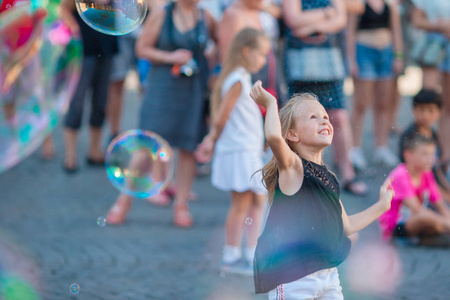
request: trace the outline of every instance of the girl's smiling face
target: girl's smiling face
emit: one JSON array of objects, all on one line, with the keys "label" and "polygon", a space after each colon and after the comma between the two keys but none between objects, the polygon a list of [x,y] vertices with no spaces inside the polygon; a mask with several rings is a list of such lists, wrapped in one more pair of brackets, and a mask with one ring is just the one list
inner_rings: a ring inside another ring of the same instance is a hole
[{"label": "girl's smiling face", "polygon": [[329,120],[329,116],[323,106],[318,101],[306,100],[297,107],[295,124],[293,128],[289,130],[288,139],[293,142],[298,142],[306,146],[315,146],[324,147],[329,146],[332,142],[334,130]]}]

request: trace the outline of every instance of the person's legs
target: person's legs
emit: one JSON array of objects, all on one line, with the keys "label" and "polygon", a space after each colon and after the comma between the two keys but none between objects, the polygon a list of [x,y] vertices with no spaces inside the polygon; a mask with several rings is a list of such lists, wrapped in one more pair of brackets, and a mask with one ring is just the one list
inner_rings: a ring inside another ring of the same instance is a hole
[{"label": "person's legs", "polygon": [[63,166],[67,172],[75,172],[77,169],[77,147],[78,131],[77,129],[73,129],[67,126],[64,130],[65,155],[64,160],[64,164]]},{"label": "person's legs", "polygon": [[107,117],[110,124],[111,136],[113,137],[117,136],[120,132],[121,128],[121,115],[123,99],[123,89],[125,80],[120,80],[118,81],[110,82],[108,99],[107,103],[106,112]]},{"label": "person's legs", "polygon": [[253,192],[249,191],[243,192],[242,193],[231,191],[231,204],[228,213],[225,225],[226,237],[226,245],[237,247],[241,245],[242,232],[245,220],[248,215],[253,204],[254,196]]},{"label": "person's legs", "polygon": [[42,159],[46,160],[50,160],[54,158],[55,154],[55,149],[53,139],[50,133],[44,140],[43,145],[42,143],[41,155],[40,155]]},{"label": "person's legs", "polygon": [[388,106],[388,111],[389,109],[388,116],[389,132],[395,133],[396,134],[400,134],[401,130],[398,126],[397,121],[398,113],[398,109],[400,105],[402,98],[400,94],[399,88],[398,85],[398,77],[393,78],[393,85],[392,96],[390,104]]},{"label": "person's legs", "polygon": [[441,162],[450,162],[450,134],[447,133],[450,132],[450,73],[443,73],[443,88],[442,97],[443,103],[441,111],[441,116],[439,122],[439,134],[441,154]]},{"label": "person's legs", "polygon": [[[253,200],[244,221],[245,225],[246,234],[246,238],[247,242],[244,254],[245,258],[251,266],[253,264],[254,253],[256,248],[257,240],[260,234],[263,214],[265,202],[267,197],[266,195],[260,195],[253,193]],[[249,222],[247,222],[247,217],[250,217]]]},{"label": "person's legs", "polygon": [[95,74],[93,80],[93,91],[91,103],[92,103],[90,118],[90,141],[88,157],[91,161],[95,163],[97,162],[101,164],[104,162],[104,156],[101,144],[101,139],[102,127],[105,116],[105,110],[108,97],[109,77],[112,65],[112,57],[103,57],[96,60]]},{"label": "person's legs", "polygon": [[334,128],[334,138],[333,142],[335,153],[335,161],[337,162],[340,173],[343,179],[345,189],[358,195],[365,194],[367,191],[367,186],[361,182],[354,182],[355,176],[355,170],[349,159],[349,153],[352,142],[350,123],[347,113],[344,109],[328,110],[331,123]]},{"label": "person's legs", "polygon": [[404,224],[406,231],[409,236],[431,236],[444,233],[450,233],[450,220],[448,220],[444,217],[438,214],[431,210],[427,209],[422,209],[418,214],[412,214]]},{"label": "person's legs", "polygon": [[371,104],[373,96],[374,82],[370,80],[360,80],[355,77],[353,78],[354,86],[354,98],[350,120],[352,125],[353,141],[353,146],[350,151],[349,158],[354,167],[358,169],[364,169],[367,165],[366,159],[365,159],[361,145],[362,145],[362,137],[364,125],[364,120],[367,109]]},{"label": "person's legs", "polygon": [[88,56],[83,58],[82,70],[76,91],[71,101],[65,120],[64,138],[65,146],[64,168],[71,173],[77,169],[77,151],[76,151],[78,131],[81,125],[81,121],[83,112],[85,94],[91,86],[96,62],[95,64],[96,57]]},{"label": "person's legs", "polygon": [[393,89],[393,80],[378,80],[375,85],[375,89],[374,90],[375,94],[374,105],[374,129],[376,144],[377,147],[383,147],[388,145],[388,139],[390,122],[389,113],[391,111],[389,108],[392,104],[391,97]]},{"label": "person's legs", "polygon": [[360,80],[355,78],[353,79],[354,85],[354,99],[350,118],[352,126],[353,138],[353,143],[354,147],[361,147],[362,143],[362,137],[364,122],[364,118],[368,107],[372,104],[375,84],[374,81],[368,80]]},{"label": "person's legs", "polygon": [[174,225],[181,227],[192,227],[193,221],[189,211],[188,202],[191,189],[195,178],[196,172],[196,161],[193,153],[185,150],[179,149],[179,155],[177,165],[176,176],[177,184],[177,188],[175,196],[174,209]]}]

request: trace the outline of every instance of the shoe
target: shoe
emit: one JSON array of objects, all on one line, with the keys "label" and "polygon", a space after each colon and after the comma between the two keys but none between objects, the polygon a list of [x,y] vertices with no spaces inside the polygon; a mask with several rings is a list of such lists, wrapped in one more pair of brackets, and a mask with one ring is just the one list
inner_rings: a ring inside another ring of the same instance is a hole
[{"label": "shoe", "polygon": [[343,183],[343,187],[344,191],[348,192],[356,196],[365,196],[368,194],[368,190],[367,185],[363,182],[354,177],[354,178],[350,180]]},{"label": "shoe", "polygon": [[86,161],[89,166],[103,166],[105,165],[105,161],[104,158],[99,159],[95,159],[88,157],[87,156]]},{"label": "shoe", "polygon": [[386,146],[381,146],[383,147],[378,147],[375,151],[374,159],[376,163],[381,164],[387,167],[394,167],[399,164],[399,160],[395,154]]},{"label": "shoe", "polygon": [[108,224],[115,225],[123,224],[129,211],[131,207],[132,202],[130,200],[123,198],[119,198],[109,211],[106,217],[106,220]]},{"label": "shoe", "polygon": [[158,206],[169,206],[171,203],[171,198],[167,190],[165,190],[156,195],[146,198],[147,201],[152,204]]},{"label": "shoe", "polygon": [[179,206],[181,205],[175,205],[174,208],[174,217],[173,222],[175,226],[183,228],[189,228],[193,226],[193,220],[188,208],[187,205]]},{"label": "shoe", "polygon": [[225,273],[232,274],[249,276],[253,276],[253,266],[243,259],[238,259],[237,261],[230,263],[224,263],[222,260],[220,267],[220,271]]},{"label": "shoe", "polygon": [[365,169],[367,167],[367,163],[362,150],[360,147],[352,147],[349,153],[349,157],[350,161],[356,169],[361,170]]}]

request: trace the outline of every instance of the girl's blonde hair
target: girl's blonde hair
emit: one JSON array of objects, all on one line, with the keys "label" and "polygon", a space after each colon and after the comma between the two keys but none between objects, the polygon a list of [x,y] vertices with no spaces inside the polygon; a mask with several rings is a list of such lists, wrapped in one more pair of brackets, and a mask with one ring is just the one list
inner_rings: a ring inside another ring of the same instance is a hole
[{"label": "girl's blonde hair", "polygon": [[263,31],[248,27],[243,29],[234,37],[226,55],[221,72],[214,85],[211,97],[211,116],[214,118],[219,108],[222,95],[222,87],[225,80],[238,66],[245,66],[246,63],[242,54],[245,47],[252,49],[257,49],[260,47],[261,39],[269,39]]},{"label": "girl's blonde hair", "polygon": [[[296,94],[280,109],[279,113],[280,123],[281,123],[282,137],[292,150],[293,150],[291,143],[287,138],[288,133],[290,129],[294,128],[296,116],[297,109],[299,105],[306,101],[314,101],[318,102],[318,99],[316,95],[308,93],[299,93],[301,94]],[[264,185],[267,189],[269,194],[269,204],[272,204],[275,191],[277,183],[277,164],[274,155],[271,160],[261,169],[262,175],[262,181]]]}]

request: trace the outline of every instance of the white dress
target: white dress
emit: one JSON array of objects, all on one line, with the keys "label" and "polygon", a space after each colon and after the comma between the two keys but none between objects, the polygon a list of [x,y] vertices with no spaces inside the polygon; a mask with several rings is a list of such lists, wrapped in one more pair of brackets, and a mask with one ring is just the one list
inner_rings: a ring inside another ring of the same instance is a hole
[{"label": "white dress", "polygon": [[242,86],[241,93],[233,108],[221,134],[216,143],[214,155],[212,163],[212,172],[211,179],[213,186],[221,190],[226,191],[244,192],[250,190],[258,194],[266,194],[267,191],[261,182],[261,172],[255,173],[263,167],[263,146],[264,142],[263,123],[262,116],[258,106],[249,95],[251,90],[251,74],[242,67],[239,67],[228,76],[225,80],[222,89],[222,97],[235,83],[240,82]]}]

